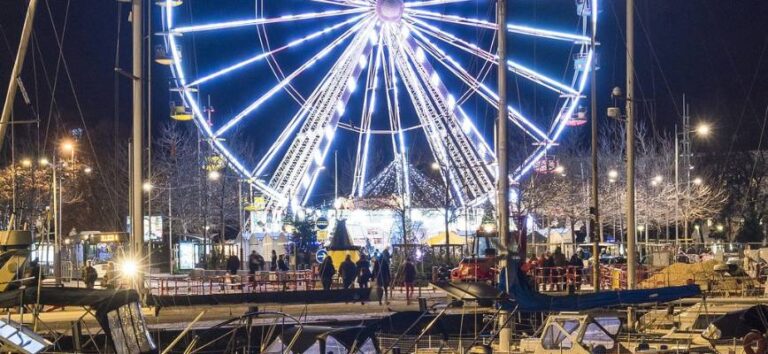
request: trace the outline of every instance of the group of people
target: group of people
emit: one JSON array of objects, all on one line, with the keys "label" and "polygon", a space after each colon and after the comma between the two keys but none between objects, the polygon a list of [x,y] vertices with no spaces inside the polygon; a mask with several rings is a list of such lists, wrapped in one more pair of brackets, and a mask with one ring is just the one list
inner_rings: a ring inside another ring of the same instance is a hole
[{"label": "group of people", "polygon": [[[390,256],[386,250],[379,255],[370,258],[365,254],[361,254],[358,262],[353,262],[351,256],[347,255],[345,259],[339,266],[338,273],[343,289],[350,289],[356,281],[359,288],[368,288],[370,280],[374,280],[379,294],[379,303],[382,304],[382,299],[388,300],[390,296],[390,289],[392,280],[390,260]],[[287,256],[277,255],[276,251],[272,250],[269,264],[262,255],[253,250],[248,257],[248,267],[252,280],[255,273],[265,270],[283,272],[289,270]],[[406,259],[401,268],[403,282],[406,293],[406,299],[409,304],[413,295],[417,272],[415,266],[410,259]],[[319,277],[324,290],[330,290],[337,271],[330,256],[328,255],[319,266]],[[227,261],[227,268],[230,274],[235,275],[240,267],[240,259],[235,255],[231,255]]]},{"label": "group of people", "polygon": [[[248,263],[249,273],[252,275],[259,271],[263,271],[267,270],[266,266],[266,262],[263,256],[256,251],[254,249],[248,257]],[[288,257],[285,255],[280,255],[278,256],[275,250],[272,250],[268,271],[289,271],[288,261]],[[238,269],[239,267],[239,259],[238,261]]]},{"label": "group of people", "polygon": [[[371,270],[371,263],[365,254],[361,254],[360,258],[357,262],[353,262],[351,256],[347,255],[344,260],[340,265],[338,271],[343,289],[350,289],[356,280],[359,288],[368,288],[371,280],[375,281],[377,290],[379,295],[379,304],[383,304],[383,301],[388,301],[391,295],[390,287],[392,282],[390,258],[386,252],[379,257],[372,257],[373,264]],[[402,268],[403,274],[403,282],[405,287],[407,304],[410,304],[411,298],[413,294],[416,277],[416,266],[407,258]],[[334,276],[337,271],[330,256],[326,256],[320,265],[319,270],[319,274],[322,286],[324,290],[330,290],[332,285]]]},{"label": "group of people", "polygon": [[[109,261],[106,266],[104,277],[101,283],[103,288],[114,289],[118,287],[118,278],[114,263]],[[81,278],[82,278],[87,289],[94,289],[98,276],[97,270],[93,266],[91,261],[87,261],[85,266],[82,270]]]},{"label": "group of people", "polygon": [[538,257],[532,256],[521,266],[521,270],[528,275],[533,284],[541,284],[544,291],[562,291],[567,289],[570,292],[581,289],[581,276],[584,266],[584,253],[580,250],[571,255],[570,259],[567,258],[560,247],[557,247],[554,252],[547,251]]}]

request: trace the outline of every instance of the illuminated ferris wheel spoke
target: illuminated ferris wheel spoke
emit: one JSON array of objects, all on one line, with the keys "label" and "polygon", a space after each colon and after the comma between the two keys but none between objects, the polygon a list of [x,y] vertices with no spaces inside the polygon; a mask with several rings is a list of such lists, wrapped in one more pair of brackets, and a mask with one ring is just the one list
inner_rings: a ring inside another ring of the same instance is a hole
[{"label": "illuminated ferris wheel spoke", "polygon": [[[591,38],[587,36],[557,31],[527,26],[513,24],[509,24],[507,28],[508,32],[518,34],[524,35],[570,42],[576,44],[590,44]],[[478,19],[469,18],[453,15],[449,15],[418,9],[412,9],[407,12],[409,16],[438,21],[469,26],[477,28],[482,28],[495,31],[497,27],[495,23]]]},{"label": "illuminated ferris wheel spoke", "polygon": [[386,36],[387,46],[390,50],[390,56],[400,77],[401,77],[409,95],[418,117],[422,124],[433,156],[436,161],[447,161],[447,154],[439,138],[438,128],[430,112],[429,102],[425,100],[425,94],[404,52],[401,48],[399,39],[393,34],[391,30],[385,32]]},{"label": "illuminated ferris wheel spoke", "polygon": [[186,86],[189,87],[193,87],[241,68],[253,63],[263,60],[270,56],[278,53],[289,48],[297,46],[311,40],[322,36],[347,25],[358,22],[364,17],[370,15],[366,14],[362,14],[354,17],[330,27],[320,30],[296,40],[294,40],[283,46],[267,52],[261,53],[245,60],[222,69],[210,74],[197,79]]},{"label": "illuminated ferris wheel spoke", "polygon": [[281,90],[296,77],[313,65],[319,60],[326,55],[333,49],[353,34],[365,23],[369,23],[371,21],[365,21],[360,23],[346,32],[327,46],[292,73],[262,96],[247,107],[215,132],[213,136],[218,137],[225,133],[230,129],[236,125],[243,119],[260,106],[275,94]]},{"label": "illuminated ferris wheel spoke", "polygon": [[[366,80],[361,121],[361,130],[358,136],[358,140],[352,190],[350,195],[354,196],[357,192],[357,196],[362,196],[364,189],[371,132],[370,130],[372,117],[375,105],[375,96],[378,79],[378,71],[381,64],[382,48],[381,43],[382,39],[380,36],[377,40],[377,45],[378,49],[376,55],[369,56],[368,73]],[[354,81],[350,81],[350,84],[355,85]]]},{"label": "illuminated ferris wheel spoke", "polygon": [[305,120],[299,133],[293,141],[273,174],[269,184],[272,188],[287,196],[289,200],[305,201],[310,193],[318,169],[320,169],[334,139],[340,117],[345,113],[346,105],[352,92],[349,85],[350,80],[356,81],[365,66],[361,59],[368,57],[372,44],[370,38],[373,33],[373,23],[368,20],[369,24],[355,34],[352,41],[342,53],[330,71],[333,75],[323,86],[319,86],[314,90],[319,92],[319,104],[311,110],[310,114]]},{"label": "illuminated ferris wheel spoke", "polygon": [[[476,93],[492,106],[493,108],[498,109],[498,95],[484,84],[471,75],[457,62],[450,56],[430,42],[426,41],[416,42],[428,53],[444,66],[452,73],[462,80],[472,91]],[[518,126],[522,130],[537,142],[550,140],[544,132],[518,111],[512,107],[508,105],[508,116],[511,122]],[[411,27],[414,34],[421,39],[426,39],[422,33],[417,29]],[[478,135],[480,135],[469,119],[470,128]]]},{"label": "illuminated ferris wheel spoke", "polygon": [[316,12],[294,15],[289,15],[273,18],[261,18],[231,21],[199,25],[183,26],[171,29],[170,34],[179,34],[192,33],[216,30],[229,29],[269,24],[273,24],[306,20],[313,20],[322,18],[362,13],[371,11],[367,8],[353,8],[342,10],[330,10],[322,12]]},{"label": "illuminated ferris wheel spoke", "polygon": [[[420,50],[413,39],[404,34],[400,51],[413,62],[413,68],[401,65],[401,70],[409,70],[402,73],[406,81],[413,80],[416,84],[411,84],[409,91],[415,88],[414,101],[419,102],[422,108],[416,111],[420,113],[421,118],[431,125],[431,129],[426,129],[434,150],[443,152],[437,155],[442,158],[438,160],[442,162],[447,166],[447,170],[461,178],[458,179],[446,178],[454,182],[453,187],[462,204],[465,199],[473,199],[493,189],[493,183],[485,161],[488,155],[492,155],[492,151],[478,152],[477,147],[482,146],[481,141],[476,140],[478,137],[467,134],[458,118],[459,113],[455,100],[448,92],[439,75],[425,58],[423,53],[419,54]],[[423,86],[417,84],[421,81]],[[462,184],[467,187],[462,189]]]},{"label": "illuminated ferris wheel spoke", "polygon": [[412,8],[430,6],[449,4],[454,3],[467,2],[472,0],[427,0],[423,1],[415,1],[405,2],[405,8]]},{"label": "illuminated ferris wheel spoke", "polygon": [[372,4],[364,1],[344,0],[310,0],[314,2],[315,2],[335,5],[353,7],[370,7],[373,5]]},{"label": "illuminated ferris wheel spoke", "polygon": [[[424,33],[478,57],[488,62],[498,65],[498,60],[497,56],[481,48],[475,44],[463,40],[450,33],[417,19],[410,18],[413,24]],[[507,60],[507,66],[508,70],[513,73],[530,81],[563,95],[576,95],[579,93],[569,86],[561,83],[555,80],[513,61]]]},{"label": "illuminated ferris wheel spoke", "polygon": [[388,51],[387,62],[384,67],[388,106],[391,98],[391,107],[389,110],[390,125],[393,131],[398,135],[396,139],[393,133],[392,138],[393,149],[395,157],[400,159],[401,168],[403,172],[402,184],[399,189],[403,194],[404,207],[410,206],[410,176],[404,132],[403,133],[400,109],[397,74],[395,63],[392,52],[392,46],[387,46]]}]

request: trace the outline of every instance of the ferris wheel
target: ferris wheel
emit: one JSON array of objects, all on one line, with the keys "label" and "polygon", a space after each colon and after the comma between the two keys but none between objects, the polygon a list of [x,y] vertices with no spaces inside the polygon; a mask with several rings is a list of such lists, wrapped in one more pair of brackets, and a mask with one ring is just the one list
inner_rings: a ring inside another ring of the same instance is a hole
[{"label": "ferris wheel", "polygon": [[[458,205],[477,205],[493,194],[497,177],[492,118],[499,113],[495,71],[502,67],[512,74],[508,122],[515,132],[512,137],[527,145],[516,150],[525,155],[512,165],[510,178],[516,181],[530,171],[557,142],[566,128],[583,123],[584,111],[579,107],[595,60],[592,36],[597,27],[597,0],[553,0],[535,9],[536,20],[530,19],[531,9],[510,10],[508,32],[510,60],[500,64],[496,55],[495,1],[461,0],[272,0],[204,2],[161,0],[165,48],[170,60],[174,90],[204,137],[238,174],[267,196],[273,207],[308,203],[331,149],[346,149],[353,158],[351,196],[364,196],[366,183],[374,174],[369,157],[374,150],[408,169],[412,150],[424,148],[439,165],[442,178],[449,182]],[[255,156],[239,156],[228,138],[235,134],[262,134],[253,140],[270,147]],[[203,96],[228,106],[227,111],[210,120]],[[403,172],[402,191],[407,197],[411,182]]]}]

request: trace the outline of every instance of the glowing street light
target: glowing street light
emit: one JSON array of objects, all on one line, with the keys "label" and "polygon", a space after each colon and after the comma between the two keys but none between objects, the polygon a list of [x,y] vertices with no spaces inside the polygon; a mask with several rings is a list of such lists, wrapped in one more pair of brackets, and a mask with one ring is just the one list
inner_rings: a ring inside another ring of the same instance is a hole
[{"label": "glowing street light", "polygon": [[150,192],[153,188],[153,186],[150,181],[145,181],[142,185],[142,189],[146,192]]},{"label": "glowing street light", "polygon": [[221,177],[221,176],[220,172],[219,172],[215,170],[208,172],[207,176],[209,180],[214,181],[218,181]]},{"label": "glowing street light", "polygon": [[652,179],[651,184],[653,186],[657,186],[661,184],[663,180],[663,178],[661,175],[657,175]]},{"label": "glowing street light", "polygon": [[711,125],[707,123],[700,123],[696,128],[694,131],[699,135],[705,137],[710,135],[711,133]]},{"label": "glowing street light", "polygon": [[74,145],[72,141],[68,140],[64,140],[61,144],[61,149],[66,152],[73,152],[74,150]]},{"label": "glowing street light", "polygon": [[439,170],[440,168],[440,166],[438,162],[434,162],[431,164],[431,168],[434,170]]},{"label": "glowing street light", "polygon": [[724,226],[722,224],[718,224],[716,225],[716,229],[719,233],[720,232],[724,231]]},{"label": "glowing street light", "polygon": [[618,171],[614,170],[610,170],[609,169],[608,174],[609,179],[613,179],[614,180],[618,178]]},{"label": "glowing street light", "polygon": [[138,273],[138,266],[136,262],[130,259],[126,259],[121,263],[120,267],[122,275],[125,278],[134,278]]},{"label": "glowing street light", "polygon": [[21,165],[26,168],[27,168],[31,167],[32,163],[32,161],[30,159],[26,158],[22,160],[21,161]]},{"label": "glowing street light", "polygon": [[92,168],[90,167],[85,167],[83,171],[84,171],[84,173],[88,174],[92,173]]},{"label": "glowing street light", "polygon": [[563,174],[565,172],[565,168],[561,165],[557,165],[559,166],[555,167],[554,172],[558,174]]},{"label": "glowing street light", "polygon": [[699,186],[703,184],[703,179],[699,177],[697,177],[692,180],[692,182],[693,184]]},{"label": "glowing street light", "polygon": [[46,167],[49,163],[49,160],[46,158],[40,158],[38,162],[40,166]]}]

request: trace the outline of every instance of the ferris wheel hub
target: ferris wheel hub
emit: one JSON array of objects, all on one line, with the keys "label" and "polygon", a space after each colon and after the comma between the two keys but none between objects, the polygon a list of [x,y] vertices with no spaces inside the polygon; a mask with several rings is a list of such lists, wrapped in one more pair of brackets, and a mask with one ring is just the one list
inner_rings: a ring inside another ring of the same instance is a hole
[{"label": "ferris wheel hub", "polygon": [[376,12],[378,16],[382,21],[389,22],[399,22],[402,17],[405,8],[404,4],[402,0],[376,0]]}]

